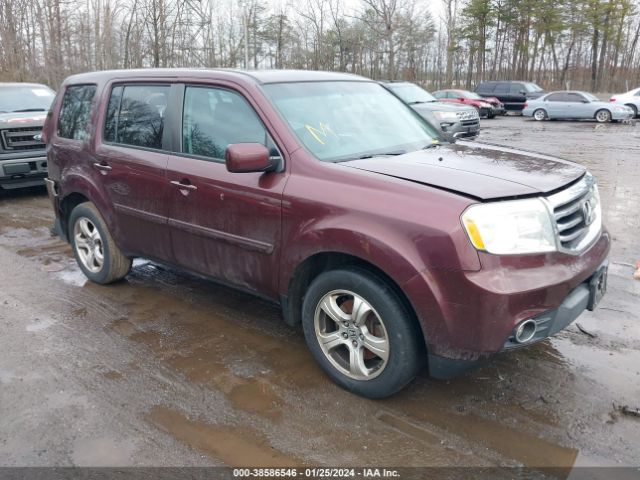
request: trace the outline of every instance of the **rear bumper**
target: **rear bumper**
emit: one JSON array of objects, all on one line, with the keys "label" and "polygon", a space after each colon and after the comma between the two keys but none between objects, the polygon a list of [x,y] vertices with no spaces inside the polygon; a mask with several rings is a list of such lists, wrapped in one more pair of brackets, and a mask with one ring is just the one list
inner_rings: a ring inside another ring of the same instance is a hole
[{"label": "rear bumper", "polygon": [[[531,318],[537,325],[536,333],[531,340],[521,344],[515,341],[513,335],[509,335],[505,340],[501,352],[529,346],[556,334],[567,327],[574,321],[586,310],[590,308],[590,282],[592,277],[598,273],[600,269],[608,265],[608,261],[605,260],[591,277],[577,286],[569,293],[558,307]],[[477,367],[487,356],[473,359],[456,359],[430,353],[428,357],[429,373],[433,378],[446,379],[455,377]]]},{"label": "rear bumper", "polygon": [[8,159],[0,157],[0,188],[5,189],[13,189],[44,185],[44,179],[47,174],[47,156],[39,155],[32,157],[25,157]]}]

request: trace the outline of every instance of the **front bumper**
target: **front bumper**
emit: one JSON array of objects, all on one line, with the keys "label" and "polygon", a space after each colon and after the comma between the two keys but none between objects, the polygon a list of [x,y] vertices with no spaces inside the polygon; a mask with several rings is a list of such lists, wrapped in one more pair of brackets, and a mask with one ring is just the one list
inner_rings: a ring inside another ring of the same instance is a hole
[{"label": "front bumper", "polygon": [[44,185],[44,179],[47,174],[47,157],[42,155],[31,157],[22,156],[18,158],[5,159],[0,156],[0,188],[7,189],[23,188],[27,187]]},{"label": "front bumper", "polygon": [[457,138],[474,138],[480,134],[480,121],[477,116],[475,119],[452,122],[441,122],[440,126],[442,131],[450,134]]},{"label": "front bumper", "polygon": [[632,111],[628,112],[620,112],[612,111],[612,120],[630,120],[634,118],[634,115]]},{"label": "front bumper", "polygon": [[[532,338],[525,343],[518,343],[514,337],[513,331],[506,339],[501,352],[529,346],[556,334],[567,327],[581,315],[585,310],[592,309],[593,302],[591,284],[594,277],[599,276],[602,270],[607,268],[609,262],[605,260],[592,276],[574,288],[566,297],[558,307],[523,321],[532,320],[536,323],[536,331]],[[434,354],[429,354],[428,361],[430,377],[441,379],[449,379],[464,373],[478,366],[487,356],[470,359],[456,359]]]}]

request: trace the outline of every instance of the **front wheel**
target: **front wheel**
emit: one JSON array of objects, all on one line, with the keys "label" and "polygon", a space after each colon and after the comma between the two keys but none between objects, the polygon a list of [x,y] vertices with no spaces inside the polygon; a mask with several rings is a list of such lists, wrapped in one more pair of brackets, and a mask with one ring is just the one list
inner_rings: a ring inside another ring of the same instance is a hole
[{"label": "front wheel", "polygon": [[331,379],[345,389],[368,398],[382,398],[392,395],[412,381],[422,367],[425,357],[422,333],[413,314],[386,280],[366,270],[356,267],[348,269],[328,271],[318,276],[309,287],[303,303],[303,326],[306,342],[316,360]]},{"label": "front wheel", "polygon": [[595,117],[596,121],[600,123],[607,123],[611,121],[611,113],[607,110],[603,109],[596,112]]},{"label": "front wheel", "polygon": [[71,213],[69,220],[69,236],[76,261],[87,278],[95,283],[108,284],[124,278],[130,271],[132,260],[124,255],[117,246],[108,230],[106,223],[93,203],[85,202],[75,207]]},{"label": "front wheel", "polygon": [[546,119],[547,118],[547,114],[545,110],[543,109],[536,109],[533,114],[533,118],[537,121],[542,121]]}]

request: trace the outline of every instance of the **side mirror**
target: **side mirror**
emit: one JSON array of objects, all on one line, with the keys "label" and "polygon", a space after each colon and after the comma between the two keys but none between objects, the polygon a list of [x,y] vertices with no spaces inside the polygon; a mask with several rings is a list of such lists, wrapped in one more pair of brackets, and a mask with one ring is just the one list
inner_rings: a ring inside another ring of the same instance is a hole
[{"label": "side mirror", "polygon": [[225,155],[225,161],[226,167],[229,172],[236,173],[265,172],[272,171],[277,168],[277,163],[270,158],[269,152],[264,145],[256,143],[239,143],[229,145],[226,150]]},{"label": "side mirror", "polygon": [[581,102],[587,104],[587,103],[591,103],[590,100],[586,99],[582,99],[584,100],[581,100]]},{"label": "side mirror", "polygon": [[522,95],[525,95],[525,97],[527,92],[525,90],[521,90],[518,92]]}]

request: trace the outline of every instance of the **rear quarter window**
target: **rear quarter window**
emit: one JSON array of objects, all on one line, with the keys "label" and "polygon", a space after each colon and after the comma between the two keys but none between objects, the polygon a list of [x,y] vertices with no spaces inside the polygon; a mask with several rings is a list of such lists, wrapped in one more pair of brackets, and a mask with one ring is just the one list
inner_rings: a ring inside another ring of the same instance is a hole
[{"label": "rear quarter window", "polygon": [[63,99],[58,120],[58,124],[57,133],[59,137],[77,140],[86,140],[89,136],[88,127],[92,103],[96,90],[96,85],[78,85],[67,87]]}]

